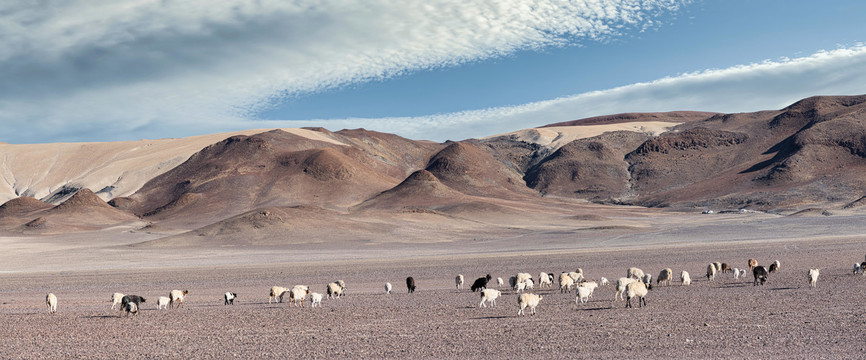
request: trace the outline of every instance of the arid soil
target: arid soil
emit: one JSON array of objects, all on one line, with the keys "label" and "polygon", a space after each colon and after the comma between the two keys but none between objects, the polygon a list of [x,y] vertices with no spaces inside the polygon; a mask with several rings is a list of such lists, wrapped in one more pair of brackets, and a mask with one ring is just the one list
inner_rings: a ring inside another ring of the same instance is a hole
[{"label": "arid soil", "polygon": [[[774,238],[746,228],[764,239],[679,242],[660,239],[656,242],[589,246],[559,249],[545,241],[544,251],[524,252],[491,246],[488,251],[462,251],[471,241],[436,243],[437,251],[417,252],[411,248],[393,248],[375,257],[352,258],[352,250],[331,253],[335,260],[290,255],[284,248],[282,262],[270,262],[239,252],[238,266],[199,258],[193,266],[161,265],[156,257],[139,264],[140,269],[21,272],[0,274],[0,358],[279,358],[288,357],[329,358],[803,358],[851,358],[863,353],[866,341],[863,329],[865,276],[851,274],[852,263],[863,261],[866,247],[860,237],[844,235],[815,238]],[[580,266],[592,280],[603,276],[614,282],[632,265],[656,276],[665,266],[673,269],[676,279],[671,287],[656,285],[647,297],[648,307],[627,309],[622,301],[613,302],[614,285],[599,287],[588,304],[576,306],[573,293],[561,294],[558,289],[533,289],[544,297],[534,316],[517,317],[517,295],[505,289],[495,308],[478,308],[479,295],[468,290],[473,280],[488,273],[505,279],[518,272],[530,273],[572,271]],[[295,308],[286,303],[267,304],[270,286],[311,285],[311,291],[325,293],[326,283],[339,279],[346,281],[348,294],[342,299],[325,299],[320,308]],[[718,260],[743,269],[750,257],[765,265],[780,259],[781,267],[764,286],[752,286],[752,277],[735,281],[730,274],[721,274],[711,283],[704,276],[707,263]],[[126,318],[109,309],[112,292],[141,295],[148,299],[139,315]],[[190,293],[182,310],[156,310],[157,296],[166,296],[171,289],[188,289]],[[833,224],[831,216],[798,220],[818,231]],[[59,296],[59,313],[48,315],[43,300],[49,291]],[[822,268],[817,288],[809,288],[806,279],[807,268]],[[228,290],[240,295],[234,306],[223,306],[222,294]],[[417,280],[418,292],[407,295],[404,280],[409,275]],[[691,272],[693,285],[681,286],[678,278],[681,270]],[[465,290],[455,290],[453,278],[459,273],[466,275]],[[386,280],[394,285],[393,295],[383,294]],[[737,225],[717,225],[737,232]]]}]

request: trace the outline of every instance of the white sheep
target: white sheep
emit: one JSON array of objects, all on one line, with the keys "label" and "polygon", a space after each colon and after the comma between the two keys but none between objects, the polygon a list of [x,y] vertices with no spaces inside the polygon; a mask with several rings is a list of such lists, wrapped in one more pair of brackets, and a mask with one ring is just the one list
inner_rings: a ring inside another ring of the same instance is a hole
[{"label": "white sheep", "polygon": [[717,273],[722,271],[722,263],[720,262],[713,262],[712,264],[714,267]]},{"label": "white sheep", "polygon": [[527,280],[531,280],[532,278],[531,274],[527,273],[519,273],[516,275],[516,279],[517,283],[526,282]]},{"label": "white sheep", "polygon": [[547,273],[543,272],[541,272],[539,276],[539,284],[540,288],[544,288],[546,285],[547,289],[552,287],[552,282],[549,277]]},{"label": "white sheep", "polygon": [[518,303],[519,307],[518,316],[525,315],[524,308],[529,307],[530,309],[530,314],[533,315],[535,314],[535,310],[540,301],[543,299],[543,296],[535,294],[528,293],[520,294],[518,299]]},{"label": "white sheep", "polygon": [[579,272],[569,272],[567,273],[569,277],[573,280],[575,284],[577,284],[584,281],[586,279],[585,278],[582,272],[582,269],[577,269],[581,271]]},{"label": "white sheep", "polygon": [[601,277],[599,281],[599,285],[601,286],[605,286],[606,285],[609,283],[608,279],[604,277]]},{"label": "white sheep", "polygon": [[631,304],[631,298],[637,297],[638,299],[639,307],[642,307],[643,305],[647,305],[645,297],[647,295],[648,291],[647,285],[640,281],[635,281],[627,285],[627,300],[626,307],[633,307]]},{"label": "white sheep", "polygon": [[632,267],[627,270],[627,276],[625,277],[632,278],[638,280],[644,277],[644,273],[641,269],[634,267]]},{"label": "white sheep", "polygon": [[385,288],[386,294],[390,295],[392,290],[392,284],[390,282],[386,282],[384,286]]},{"label": "white sheep", "polygon": [[284,302],[283,301],[283,296],[288,290],[287,288],[279,286],[273,286],[270,290],[269,304],[273,301],[277,300],[278,297],[280,303]]},{"label": "white sheep", "polygon": [[311,298],[311,308],[318,306],[319,307],[321,306],[321,302],[323,297],[323,295],[319,293],[314,292],[310,294]]},{"label": "white sheep", "polygon": [[615,301],[619,298],[620,300],[624,300],[623,296],[627,289],[627,285],[638,280],[630,277],[625,277],[617,279],[617,286],[614,301]]},{"label": "white sheep", "polygon": [[745,279],[746,274],[746,270],[744,269],[739,269],[740,275],[739,277],[742,279]]},{"label": "white sheep", "polygon": [[816,287],[817,280],[819,275],[820,269],[810,269],[808,273],[808,278],[810,287]]},{"label": "white sheep", "polygon": [[587,303],[590,296],[592,292],[592,289],[588,287],[585,287],[581,285],[576,288],[576,294],[575,303],[578,304],[583,303]]},{"label": "white sheep", "polygon": [[497,287],[500,288],[503,286],[504,286],[504,282],[502,278],[501,277],[497,277]]},{"label": "white sheep", "polygon": [[707,268],[706,276],[709,281],[713,281],[716,274],[717,270],[714,264],[712,263],[708,265]]},{"label": "white sheep", "polygon": [[527,285],[525,285],[526,289],[534,289],[534,282],[532,278],[528,278],[524,283]]},{"label": "white sheep", "polygon": [[593,293],[595,289],[599,286],[597,282],[593,281],[587,281],[582,283],[577,287],[583,287],[589,290],[589,295],[588,293],[589,298],[592,298]]},{"label": "white sheep", "polygon": [[570,292],[572,287],[574,286],[574,280],[566,273],[562,273],[559,280],[561,293],[568,292]]},{"label": "white sheep", "polygon": [[56,296],[52,293],[48,293],[46,296],[46,303],[48,310],[48,314],[53,314],[57,312],[57,303],[58,301]]},{"label": "white sheep", "polygon": [[527,285],[527,283],[525,282],[520,282],[516,284],[516,289],[514,290],[518,293],[525,290]]},{"label": "white sheep", "polygon": [[179,308],[183,306],[183,302],[185,297],[190,292],[187,290],[171,290],[169,296],[170,300],[169,307],[172,308]]},{"label": "white sheep", "polygon": [[157,301],[157,305],[158,305],[157,309],[167,309],[167,308],[170,303],[170,297],[160,296]]},{"label": "white sheep", "polygon": [[295,285],[290,291],[290,306],[297,306],[299,302],[301,307],[303,308],[306,297],[310,293],[309,286],[303,285]]},{"label": "white sheep", "polygon": [[227,292],[224,295],[224,305],[233,305],[234,300],[237,298],[237,293]]},{"label": "white sheep", "polygon": [[334,298],[339,298],[342,296],[343,288],[338,282],[332,282],[327,285],[327,294],[329,299]]},{"label": "white sheep", "polygon": [[854,263],[853,270],[853,274],[856,274],[861,272],[861,263]]},{"label": "white sheep", "polygon": [[691,284],[690,274],[686,271],[684,269],[681,273],[680,278],[682,285],[687,286]]},{"label": "white sheep", "polygon": [[125,294],[119,293],[114,293],[112,296],[112,303],[111,310],[115,310],[117,306],[121,304],[121,301],[124,295]]},{"label": "white sheep", "polygon": [[464,283],[464,275],[460,274],[458,274],[455,279],[456,287],[458,289],[463,289]]},{"label": "white sheep", "polygon": [[657,280],[657,284],[665,284],[669,286],[672,279],[673,274],[672,269],[668,268],[664,268],[659,274]]},{"label": "white sheep", "polygon": [[485,303],[491,304],[494,308],[496,304],[495,301],[501,294],[500,290],[490,289],[483,289],[481,292],[481,302],[478,307],[486,307]]},{"label": "white sheep", "polygon": [[733,268],[733,271],[732,271],[734,279],[739,279],[740,275],[740,269],[738,268]]}]

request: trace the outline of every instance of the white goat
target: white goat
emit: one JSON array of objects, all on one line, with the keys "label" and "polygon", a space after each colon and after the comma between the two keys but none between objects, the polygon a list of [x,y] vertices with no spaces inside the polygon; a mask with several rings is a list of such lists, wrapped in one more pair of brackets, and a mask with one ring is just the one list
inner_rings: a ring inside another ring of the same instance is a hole
[{"label": "white goat", "polygon": [[57,303],[58,301],[56,296],[52,293],[48,293],[46,296],[46,303],[48,310],[48,314],[53,314],[57,312]]},{"label": "white goat", "polygon": [[552,287],[552,283],[547,273],[543,272],[541,272],[539,276],[539,284],[540,288],[544,288],[546,285],[547,289]]},{"label": "white goat", "polygon": [[627,276],[625,277],[632,278],[638,280],[644,277],[644,273],[641,269],[634,267],[632,267],[627,270]]},{"label": "white goat", "polygon": [[680,278],[682,285],[687,286],[691,284],[690,274],[686,271],[684,269],[681,273]]},{"label": "white goat", "polygon": [[157,305],[158,305],[157,309],[167,309],[168,306],[170,302],[170,297],[160,296],[157,301]]},{"label": "white goat", "polygon": [[327,294],[329,299],[334,298],[339,298],[341,297],[343,292],[343,287],[338,283],[340,282],[332,282],[327,285]]},{"label": "white goat", "polygon": [[288,289],[284,287],[277,286],[273,286],[270,290],[269,305],[272,301],[276,301],[278,297],[280,303],[284,302],[283,301],[283,296]]},{"label": "white goat", "polygon": [[570,292],[572,287],[574,286],[574,280],[566,273],[562,273],[559,280],[561,293],[568,292]]},{"label": "white goat", "polygon": [[601,286],[605,286],[606,285],[609,283],[608,279],[604,277],[601,277],[599,281],[599,285]]},{"label": "white goat", "polygon": [[187,290],[171,290],[169,296],[170,300],[169,307],[172,308],[179,308],[183,306],[183,302],[185,297],[190,292]]},{"label": "white goat", "polygon": [[319,293],[314,292],[310,294],[311,298],[311,308],[318,306],[319,307],[321,306],[321,302],[323,297],[323,295]]},{"label": "white goat", "polygon": [[125,294],[119,293],[114,293],[112,296],[112,303],[111,310],[115,310],[117,306],[121,304],[121,301],[124,295]]},{"label": "white goat", "polygon": [[582,286],[578,286],[576,289],[576,294],[575,303],[578,304],[583,304],[587,303],[590,296],[592,292],[592,289],[587,287]]},{"label": "white goat", "polygon": [[717,270],[714,264],[712,263],[708,265],[707,268],[706,276],[709,281],[713,281],[716,274]]},{"label": "white goat", "polygon": [[303,285],[295,285],[290,291],[290,306],[297,306],[299,301],[300,303],[299,307],[303,307],[306,297],[310,293],[309,286]]},{"label": "white goat", "polygon": [[516,289],[514,290],[518,293],[525,290],[527,285],[527,283],[525,282],[520,282],[516,284]]},{"label": "white goat", "polygon": [[524,308],[529,307],[530,309],[530,314],[533,315],[535,314],[535,310],[540,301],[543,299],[543,296],[529,293],[525,293],[520,295],[518,299],[518,303],[519,307],[518,316],[525,315]]},{"label": "white goat", "polygon": [[740,274],[738,278],[745,279],[746,274],[746,270],[744,269],[739,269]]},{"label": "white goat", "polygon": [[810,287],[816,287],[817,282],[820,270],[821,269],[810,269],[808,273],[808,278]]},{"label": "white goat", "polygon": [[615,301],[619,298],[620,300],[624,300],[623,295],[626,293],[627,285],[638,280],[630,277],[624,277],[617,280],[617,286],[614,301]]},{"label": "white goat", "polygon": [[500,288],[504,285],[504,282],[502,278],[501,277],[497,277],[497,287]]},{"label": "white goat", "polygon": [[456,288],[459,289],[463,289],[464,283],[464,275],[460,274],[458,274],[455,279]]},{"label": "white goat", "polygon": [[496,300],[501,294],[500,290],[490,289],[483,289],[481,292],[481,302],[478,307],[486,307],[485,303],[490,303],[494,308],[496,305]]},{"label": "white goat", "polygon": [[577,287],[582,287],[588,289],[589,291],[588,297],[591,298],[595,289],[599,286],[597,282],[593,281],[587,281],[582,283]]},{"label": "white goat", "polygon": [[740,275],[740,269],[738,268],[733,268],[733,271],[732,271],[734,279],[739,279]]}]

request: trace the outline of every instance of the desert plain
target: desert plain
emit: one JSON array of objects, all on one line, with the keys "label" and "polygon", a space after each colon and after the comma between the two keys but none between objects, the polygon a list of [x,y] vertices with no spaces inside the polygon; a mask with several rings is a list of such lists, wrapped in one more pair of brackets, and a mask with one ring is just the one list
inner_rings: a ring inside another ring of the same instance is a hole
[{"label": "desert plain", "polygon": [[[400,234],[381,236],[374,242],[345,236],[328,239],[326,246],[299,244],[264,246],[217,244],[170,245],[148,242],[159,235],[128,229],[113,229],[78,240],[75,236],[2,238],[5,250],[0,278],[1,358],[280,358],[298,356],[313,358],[476,358],[492,356],[504,358],[856,358],[865,345],[863,292],[866,277],[852,273],[852,265],[866,255],[862,233],[863,215],[855,213],[826,216],[784,216],[757,212],[710,214],[637,208],[625,210],[599,205],[575,205],[572,214],[522,224],[513,216],[500,219],[513,226],[504,226],[488,215],[463,225],[426,221],[409,243]],[[669,287],[656,284],[647,296],[647,307],[624,308],[624,301],[614,301],[614,285],[600,286],[587,304],[575,304],[575,292],[561,293],[555,281],[554,288],[530,290],[544,296],[534,316],[517,316],[517,295],[507,287],[508,277],[518,272],[563,272],[582,268],[590,280],[605,277],[615,282],[632,265],[656,276],[662,268],[672,267],[676,278]],[[347,283],[347,294],[339,299],[325,299],[317,309],[267,301],[270,286],[310,285],[313,292],[325,293],[325,284],[340,279]],[[743,269],[750,257],[766,265],[777,259],[783,264],[764,286],[753,286],[751,273],[743,280],[721,273],[711,282],[704,276],[707,263],[718,260]],[[473,279],[489,274],[507,281],[495,307],[479,308],[479,295],[468,290]],[[124,316],[110,309],[113,292],[143,295],[147,300],[138,316]],[[174,289],[190,290],[182,309],[156,310],[156,299]],[[49,316],[43,299],[49,291],[59,296],[59,312]],[[808,268],[822,268],[817,288],[809,288],[806,278]],[[678,277],[682,269],[692,273],[693,285],[682,286]],[[403,279],[414,276],[419,290],[408,295]],[[226,290],[239,294],[234,305],[223,305]],[[465,274],[465,289],[455,289],[454,276]],[[384,294],[384,282],[393,283],[393,294]]]}]

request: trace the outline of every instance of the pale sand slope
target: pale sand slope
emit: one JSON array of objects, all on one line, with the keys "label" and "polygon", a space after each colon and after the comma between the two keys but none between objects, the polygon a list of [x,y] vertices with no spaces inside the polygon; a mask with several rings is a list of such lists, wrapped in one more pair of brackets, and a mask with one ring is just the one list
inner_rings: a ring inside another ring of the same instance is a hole
[{"label": "pale sand slope", "polygon": [[[45,199],[64,186],[71,186],[79,188],[90,188],[106,201],[114,197],[131,195],[149,180],[175,167],[206,146],[236,135],[251,135],[271,130],[266,128],[181,138],[116,142],[87,143],[15,144],[0,143],[0,204],[21,195]],[[301,129],[281,129],[296,135],[320,141],[344,145],[320,132]],[[107,191],[99,191],[113,186]]]},{"label": "pale sand slope", "polygon": [[503,137],[509,137],[515,140],[529,143],[533,143],[550,148],[554,151],[567,144],[575,140],[593,137],[607,132],[622,131],[628,131],[644,133],[653,136],[657,136],[682,123],[678,123],[655,121],[647,122],[632,122],[603,125],[564,126],[558,127],[531,128],[482,138],[482,140]]}]

